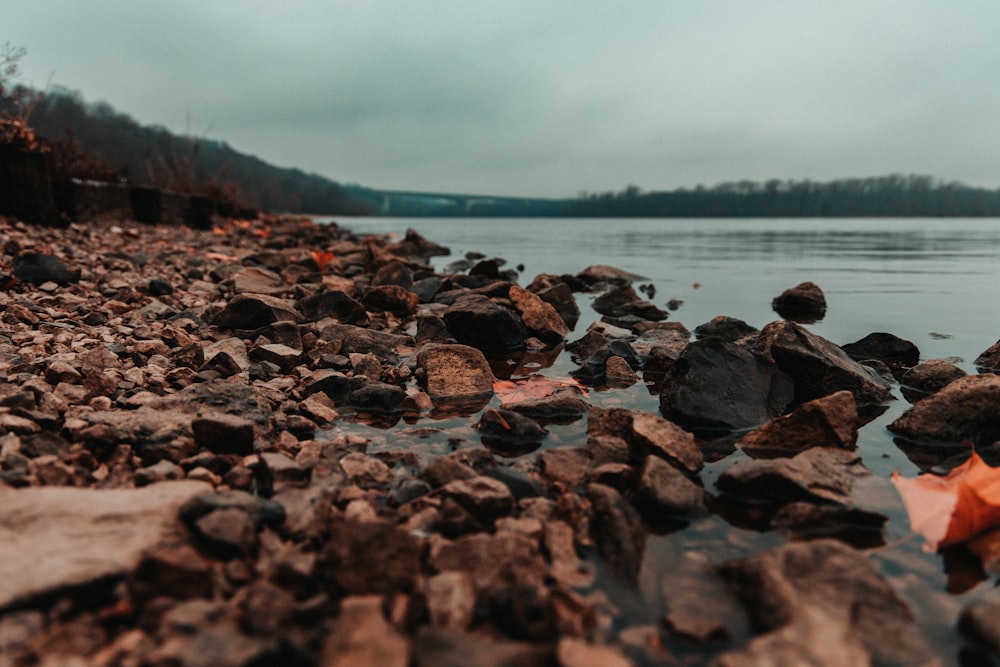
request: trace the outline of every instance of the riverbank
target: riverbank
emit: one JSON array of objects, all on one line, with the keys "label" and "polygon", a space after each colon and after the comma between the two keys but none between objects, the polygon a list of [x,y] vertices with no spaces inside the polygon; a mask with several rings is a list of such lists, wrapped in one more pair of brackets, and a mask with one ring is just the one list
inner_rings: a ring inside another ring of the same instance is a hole
[{"label": "riverbank", "polygon": [[[0,332],[0,532],[0,630],[12,665],[49,661],[99,665],[468,664],[753,664],[764,655],[883,664],[926,664],[936,650],[920,632],[911,603],[875,569],[865,551],[881,544],[885,518],[857,498],[869,474],[854,451],[859,430],[919,361],[901,342],[885,338],[851,355],[792,321],[779,320],[760,330],[724,317],[689,332],[655,304],[651,289],[614,267],[593,266],[573,275],[540,274],[523,287],[505,265],[491,258],[468,256],[446,271],[434,271],[427,259],[447,251],[414,232],[401,239],[357,235],[299,218],[218,221],[211,231],[118,222],[48,230],[4,219]],[[680,566],[651,578],[644,552],[651,535],[695,526]],[[993,438],[987,411],[924,455],[933,467],[958,450],[950,442],[968,437],[987,450]],[[697,537],[700,516],[771,530],[764,543],[740,544],[743,536]],[[952,365],[906,385],[935,396],[962,373]],[[656,412],[621,403],[615,391],[644,386],[659,399]],[[574,333],[581,293],[595,294],[600,324]],[[564,348],[577,363],[573,378],[544,373]],[[549,434],[563,423],[580,424],[579,439],[554,446]],[[987,376],[964,381],[972,395],[992,395]],[[970,633],[988,634],[992,622],[969,610]],[[898,427],[920,440],[930,428],[913,418]],[[708,463],[731,460],[715,481],[705,478]],[[358,423],[378,425],[384,435],[373,439]]]}]

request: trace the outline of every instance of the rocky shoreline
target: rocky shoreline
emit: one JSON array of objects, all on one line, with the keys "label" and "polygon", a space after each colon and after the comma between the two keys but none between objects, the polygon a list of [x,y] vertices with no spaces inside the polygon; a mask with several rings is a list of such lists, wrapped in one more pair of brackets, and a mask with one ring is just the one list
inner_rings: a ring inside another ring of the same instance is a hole
[{"label": "rocky shoreline", "polygon": [[[689,331],[651,301],[656,290],[614,267],[594,266],[576,275],[538,275],[526,286],[500,260],[469,256],[438,273],[427,260],[448,251],[412,231],[402,239],[360,236],[301,218],[264,218],[218,221],[213,230],[100,221],[56,230],[0,218],[0,666],[13,665],[586,665],[946,665],[918,630],[912,608],[872,564],[864,550],[881,545],[885,516],[857,504],[853,489],[870,475],[856,452],[859,428],[882,412],[898,388],[914,405],[891,425],[923,468],[950,467],[971,442],[987,460],[1000,448],[1000,375],[969,376],[947,360],[921,360],[914,344],[881,332],[840,347],[801,325],[825,315],[820,287],[805,282],[774,299],[780,319],[759,330],[724,315]],[[754,518],[782,537],[772,547],[738,555],[692,552],[650,592],[641,572],[650,532],[710,515]],[[1000,597],[976,602],[961,617],[970,656],[1000,656]],[[659,399],[657,414],[611,404],[597,391],[643,385]],[[576,334],[579,293],[591,293],[602,321]],[[586,425],[579,442],[548,443],[549,429],[564,422]],[[543,372],[565,348],[577,366],[570,377],[546,377]],[[704,466],[739,453],[712,483],[703,479]],[[652,624],[626,608],[638,600],[660,611]],[[358,422],[381,426],[387,446],[375,447]],[[976,360],[985,371],[1000,367],[996,345]],[[983,568],[1000,570],[984,546]]]}]

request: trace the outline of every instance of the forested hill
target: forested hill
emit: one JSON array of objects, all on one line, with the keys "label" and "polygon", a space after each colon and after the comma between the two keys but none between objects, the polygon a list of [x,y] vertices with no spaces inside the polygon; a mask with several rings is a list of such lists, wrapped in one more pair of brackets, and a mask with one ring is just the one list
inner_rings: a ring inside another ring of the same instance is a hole
[{"label": "forested hill", "polygon": [[128,115],[118,112],[105,102],[86,103],[78,93],[57,87],[43,95],[28,120],[39,135],[68,149],[56,153],[75,157],[76,164],[63,166],[85,177],[89,172],[106,178],[110,174],[134,183],[189,193],[209,194],[237,200],[241,204],[272,211],[305,212],[317,214],[354,214],[367,212],[364,204],[351,198],[338,183],[319,175],[272,165],[254,156],[241,153],[225,143],[205,138],[176,136],[163,127],[142,125]]},{"label": "forested hill", "polygon": [[842,179],[827,182],[770,180],[765,182],[743,181],[709,187],[644,193],[633,185],[618,193],[612,192],[582,196],[567,205],[566,215],[597,217],[891,217],[1000,217],[1000,190],[974,187],[917,175],[891,175],[879,177]]}]

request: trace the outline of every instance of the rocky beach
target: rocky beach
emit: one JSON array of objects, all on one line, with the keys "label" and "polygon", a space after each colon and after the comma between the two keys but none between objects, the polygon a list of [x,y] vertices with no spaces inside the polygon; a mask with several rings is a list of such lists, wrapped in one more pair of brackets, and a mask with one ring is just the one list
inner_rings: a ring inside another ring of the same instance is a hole
[{"label": "rocky beach", "polygon": [[[901,395],[913,405],[889,426],[913,462],[938,474],[957,467],[973,445],[988,464],[1000,461],[1000,364],[1000,344],[982,352],[973,376],[946,359],[922,360],[915,344],[882,331],[842,346],[812,333],[807,326],[827,313],[821,286],[806,282],[774,297],[776,320],[759,329],[724,314],[689,330],[656,304],[655,287],[613,266],[592,266],[574,275],[541,274],[524,281],[502,259],[470,254],[437,271],[428,260],[450,252],[419,233],[362,236],[302,217],[216,218],[208,229],[99,220],[59,229],[0,218],[0,665],[25,666],[532,665],[586,666],[951,665],[924,631],[910,600],[872,564],[887,518],[860,498],[872,475],[856,452],[859,431]],[[1000,596],[979,598],[957,612],[964,660],[1000,661]],[[649,536],[673,531],[691,534],[689,550],[653,577],[643,568]],[[766,536],[766,546],[698,534],[698,519],[710,515]],[[1000,537],[979,530],[963,547],[986,573],[1000,572]],[[619,397],[631,386],[654,398],[655,409],[642,409]],[[602,319],[577,331],[582,293]],[[560,354],[573,360],[571,373],[546,373]],[[551,436],[557,425],[578,425],[574,439]]]}]

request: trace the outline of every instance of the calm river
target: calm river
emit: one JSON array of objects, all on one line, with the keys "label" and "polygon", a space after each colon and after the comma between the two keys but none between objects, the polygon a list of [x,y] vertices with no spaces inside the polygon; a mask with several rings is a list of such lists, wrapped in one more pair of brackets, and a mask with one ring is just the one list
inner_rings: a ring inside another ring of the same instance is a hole
[{"label": "calm river", "polygon": [[[808,326],[812,331],[841,345],[875,332],[891,332],[918,345],[923,359],[949,358],[973,374],[972,360],[1000,338],[1000,219],[530,219],[336,218],[339,225],[358,233],[403,233],[410,226],[431,240],[451,248],[452,256],[433,260],[439,270],[471,251],[508,260],[507,268],[522,266],[520,284],[527,284],[538,273],[575,273],[592,264],[609,264],[643,276],[656,287],[655,303],[662,308],[670,298],[684,302],[670,317],[691,329],[721,313],[741,319],[758,328],[777,318],[769,306],[773,297],[802,281],[813,281],[824,290],[829,307],[824,321]],[[920,538],[914,537],[888,476],[895,468],[908,477],[918,473],[884,427],[909,406],[900,396],[886,413],[861,429],[858,452],[875,475],[856,495],[858,504],[890,516],[885,532],[886,544],[868,552],[882,572],[915,609],[920,625],[939,648],[946,664],[954,661],[961,641],[954,629],[956,615],[968,601],[991,590],[994,583],[970,573],[949,579],[942,556],[922,552]],[[689,527],[651,539],[647,550],[639,608],[647,608],[655,623],[662,578],[697,551],[710,562],[750,553],[780,541],[772,532],[749,530],[712,515],[693,520]],[[594,404],[623,405],[656,413],[658,401],[640,388],[594,394]],[[581,424],[552,429],[549,446],[578,443],[585,435]],[[597,316],[587,305],[592,296],[579,295],[582,317],[570,339],[579,337]],[[741,453],[707,467],[701,476],[706,488],[713,491],[714,477]],[[561,375],[576,366],[562,357],[550,371]]]}]

